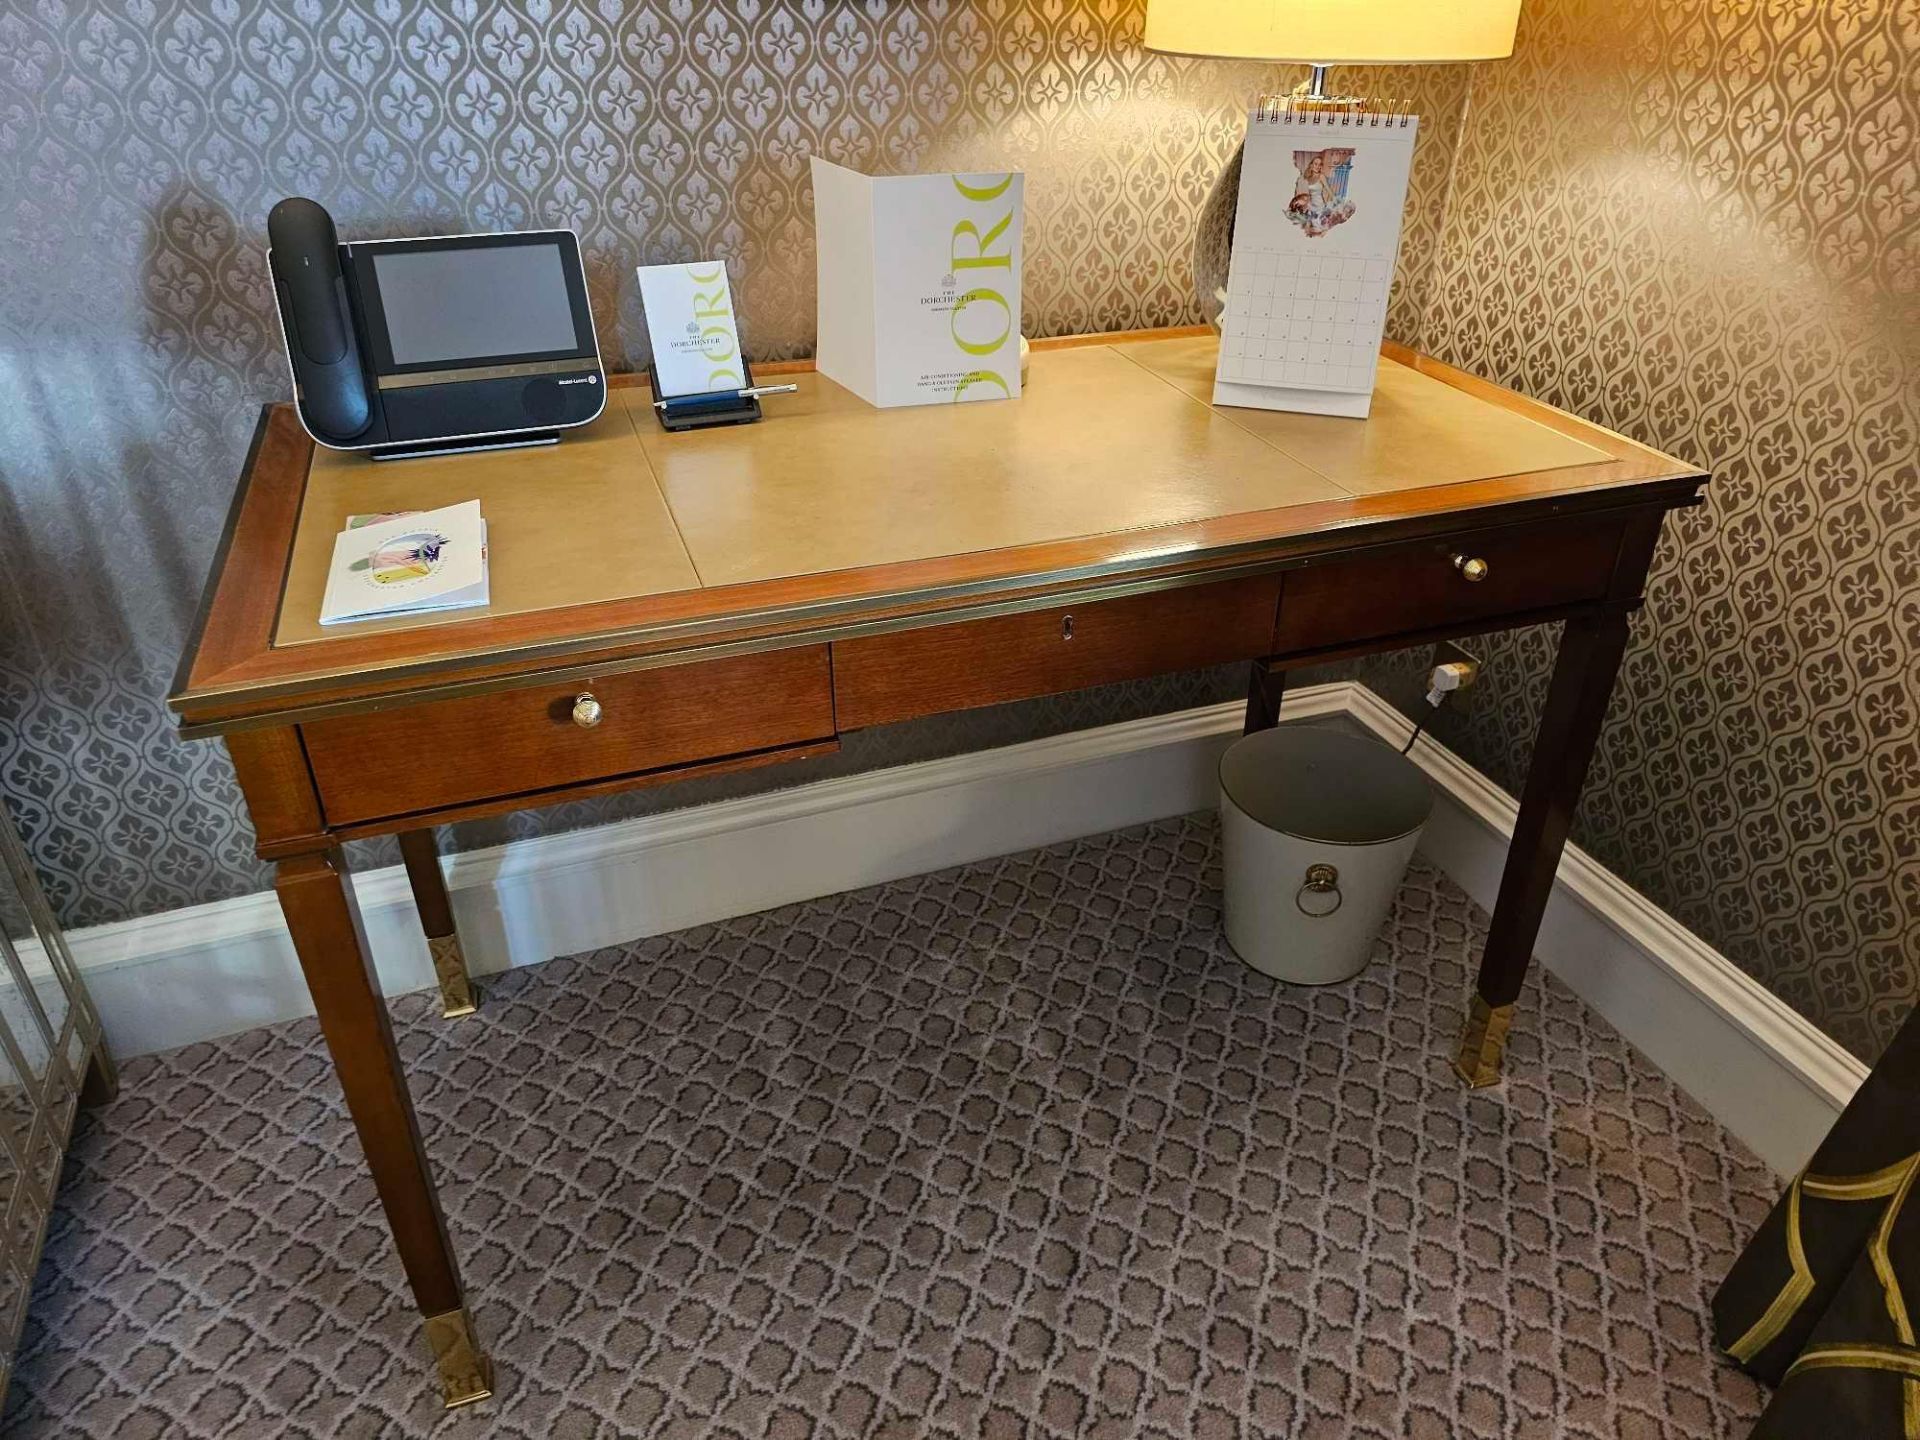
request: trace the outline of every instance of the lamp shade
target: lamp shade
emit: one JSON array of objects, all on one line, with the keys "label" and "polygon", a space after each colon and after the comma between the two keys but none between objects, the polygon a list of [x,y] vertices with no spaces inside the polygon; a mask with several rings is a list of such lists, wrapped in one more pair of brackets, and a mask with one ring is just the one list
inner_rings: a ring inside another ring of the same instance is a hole
[{"label": "lamp shade", "polygon": [[1458,62],[1504,58],[1512,53],[1521,0],[1148,0],[1144,43],[1151,50],[1197,55],[1319,64]]}]

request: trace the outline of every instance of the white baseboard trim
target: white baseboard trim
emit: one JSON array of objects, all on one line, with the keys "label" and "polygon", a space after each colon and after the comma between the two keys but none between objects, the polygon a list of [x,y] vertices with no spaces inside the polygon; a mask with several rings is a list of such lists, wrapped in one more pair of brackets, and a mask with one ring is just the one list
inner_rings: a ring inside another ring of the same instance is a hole
[{"label": "white baseboard trim", "polygon": [[[1212,803],[1213,765],[1240,722],[1215,706],[842,778],[453,855],[446,862],[448,884],[470,966],[478,975],[1201,808]],[[274,895],[265,892],[69,932],[68,940],[118,1055],[153,1053],[313,1012]],[[355,874],[353,881],[383,989],[390,995],[431,987],[434,978],[402,866]],[[1348,690],[1342,684],[1288,697],[1288,715],[1343,714]]]},{"label": "white baseboard trim", "polygon": [[[1537,959],[1783,1176],[1803,1165],[1867,1074],[1867,1066],[1702,939],[1571,843],[1565,850],[1535,949]],[[1419,848],[1485,909],[1492,910],[1518,807],[1516,799],[1434,739],[1423,734],[1410,754],[1434,784],[1438,801]],[[1354,684],[1347,713],[1382,737],[1403,744],[1409,722],[1370,689]]]},{"label": "white baseboard trim", "polygon": [[[1144,719],[454,855],[446,866],[468,960],[479,974],[1213,806],[1217,755],[1241,729],[1238,703]],[[1542,961],[1778,1170],[1797,1169],[1864,1075],[1865,1067],[1719,954],[1579,851],[1569,847],[1537,949]],[[117,1054],[145,1054],[312,1013],[274,896],[262,893],[71,932],[69,940]],[[1412,754],[1435,783],[1438,801],[1421,850],[1489,909],[1517,806],[1511,796],[1426,736]],[[433,977],[402,868],[357,874],[354,881],[383,988],[390,994],[431,987]],[[1286,719],[1344,715],[1397,744],[1407,723],[1367,688],[1345,682],[1293,690],[1285,698]]]}]

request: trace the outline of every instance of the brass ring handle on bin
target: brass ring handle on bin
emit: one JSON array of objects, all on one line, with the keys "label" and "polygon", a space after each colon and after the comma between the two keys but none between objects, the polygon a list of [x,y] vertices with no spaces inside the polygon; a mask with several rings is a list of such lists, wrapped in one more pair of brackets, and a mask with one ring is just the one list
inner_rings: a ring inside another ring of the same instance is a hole
[{"label": "brass ring handle on bin", "polygon": [[[1296,907],[1310,918],[1324,918],[1338,911],[1345,901],[1339,886],[1338,870],[1332,864],[1316,863],[1307,868],[1303,882],[1295,896]],[[1305,897],[1310,894],[1333,895],[1333,905],[1324,909],[1309,909]]]}]

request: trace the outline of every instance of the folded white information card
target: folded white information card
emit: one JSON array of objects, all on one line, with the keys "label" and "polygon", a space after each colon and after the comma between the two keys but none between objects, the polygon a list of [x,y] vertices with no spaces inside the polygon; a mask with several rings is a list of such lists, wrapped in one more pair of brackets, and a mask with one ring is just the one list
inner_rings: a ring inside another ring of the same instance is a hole
[{"label": "folded white information card", "polygon": [[817,243],[818,315],[817,370],[878,407],[1015,398],[1020,394],[1021,268],[1024,176],[1018,172],[874,177],[812,157]]},{"label": "folded white information card", "polygon": [[321,625],[489,604],[485,525],[478,500],[429,511],[408,513],[349,527],[337,536],[322,606]]},{"label": "folded white information card", "polygon": [[746,384],[734,308],[724,261],[636,267],[661,397],[700,394],[741,387]]}]

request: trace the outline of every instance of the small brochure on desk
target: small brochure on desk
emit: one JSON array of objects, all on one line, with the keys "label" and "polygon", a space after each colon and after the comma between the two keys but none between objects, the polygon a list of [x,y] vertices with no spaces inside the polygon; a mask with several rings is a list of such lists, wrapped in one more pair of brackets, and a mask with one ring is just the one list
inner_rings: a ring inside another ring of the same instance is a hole
[{"label": "small brochure on desk", "polygon": [[336,540],[320,617],[321,625],[484,605],[490,602],[485,527],[478,500],[439,509],[388,516],[352,516]]},{"label": "small brochure on desk", "polygon": [[643,307],[662,398],[737,389],[747,384],[725,262],[713,261],[636,267]]},{"label": "small brochure on desk", "polygon": [[814,156],[811,161],[815,203],[818,307],[817,371],[881,407],[1017,398],[1021,392],[1020,353],[1023,200],[1024,178],[1020,172],[872,177]]}]

